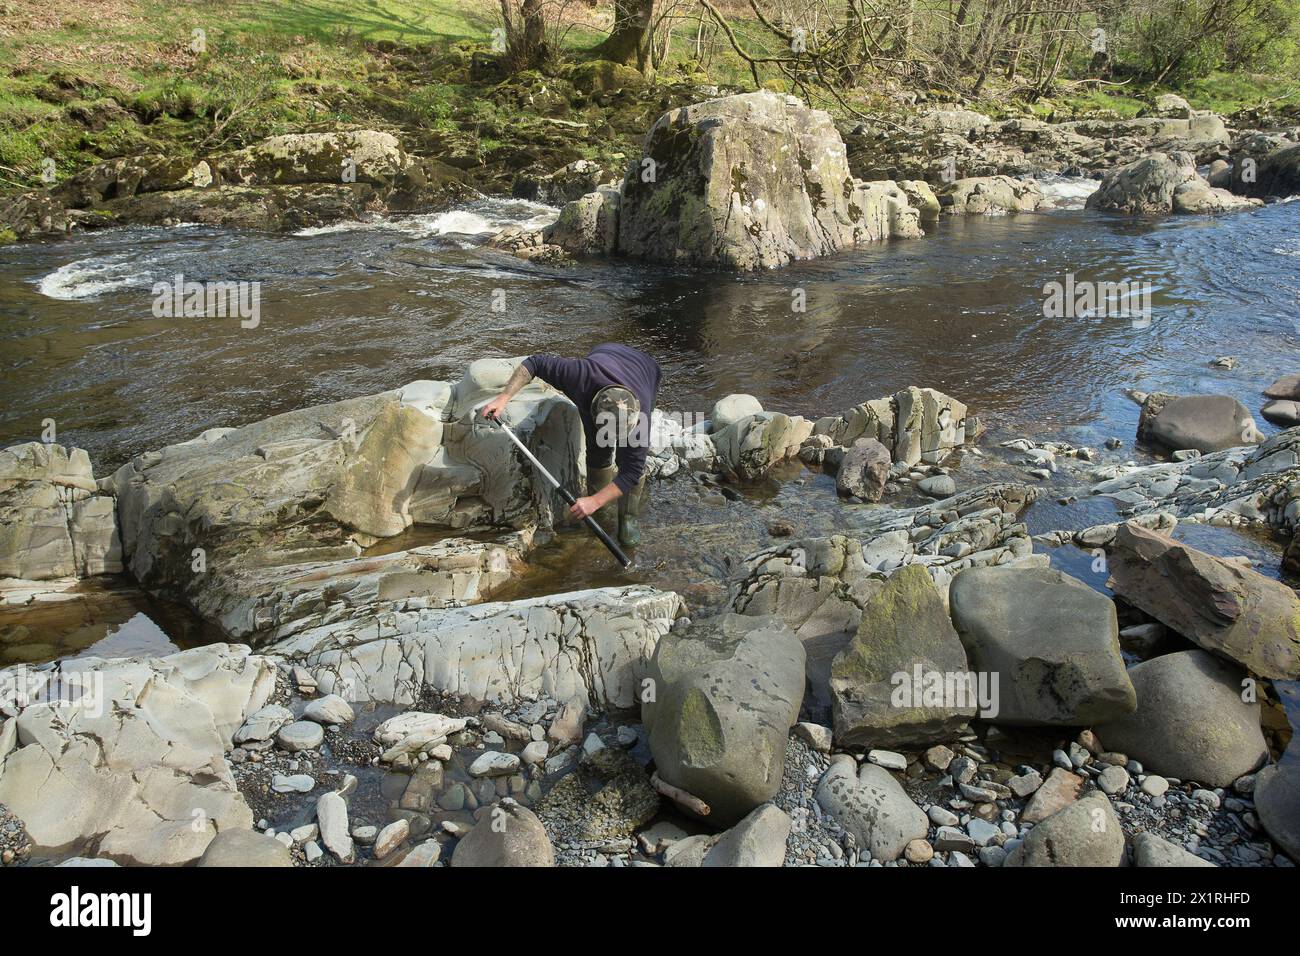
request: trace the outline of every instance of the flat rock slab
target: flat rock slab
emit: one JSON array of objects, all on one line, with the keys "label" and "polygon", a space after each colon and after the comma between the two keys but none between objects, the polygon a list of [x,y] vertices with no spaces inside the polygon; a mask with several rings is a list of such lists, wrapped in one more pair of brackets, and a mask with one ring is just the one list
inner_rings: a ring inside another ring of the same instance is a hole
[{"label": "flat rock slab", "polygon": [[1109,585],[1119,596],[1202,648],[1239,663],[1260,677],[1289,680],[1300,677],[1300,599],[1291,588],[1237,563],[1213,556],[1161,534],[1127,522],[1119,526],[1107,552],[1111,577]]}]

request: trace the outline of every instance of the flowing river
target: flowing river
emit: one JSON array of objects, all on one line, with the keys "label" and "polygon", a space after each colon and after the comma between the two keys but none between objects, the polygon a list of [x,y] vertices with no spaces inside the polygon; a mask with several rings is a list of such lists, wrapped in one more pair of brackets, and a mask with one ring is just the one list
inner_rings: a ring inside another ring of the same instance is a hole
[{"label": "flowing river", "polygon": [[[717,397],[748,391],[770,409],[818,417],[911,385],[936,387],[966,403],[988,430],[978,455],[963,452],[953,474],[962,488],[992,477],[1031,481],[997,446],[1007,438],[1055,439],[1102,449],[1112,435],[1124,443],[1104,461],[1150,460],[1132,445],[1139,410],[1123,390],[1225,393],[1259,411],[1261,387],[1300,366],[1300,201],[1215,218],[1117,219],[1081,209],[1087,183],[1050,183],[1053,209],[1011,217],[946,217],[922,240],[889,242],[759,275],[702,273],[624,262],[561,269],[533,266],[482,246],[487,237],[509,223],[546,221],[555,210],[520,201],[484,200],[453,212],[275,235],[246,234],[194,226],[122,229],[0,249],[0,339],[4,340],[0,447],[40,438],[45,420],[54,420],[59,443],[86,448],[100,477],[143,451],[300,407],[381,391],[415,379],[456,379],[473,359],[544,351],[578,356],[598,342],[620,341],[653,353],[665,369],[660,408],[707,415]],[[729,496],[680,480],[657,483],[645,523],[645,540],[630,578],[680,590],[694,607],[719,606],[739,559],[770,542],[769,525],[779,519],[802,535],[851,530],[861,507],[838,502],[831,478],[803,470],[796,461],[769,480]],[[7,612],[0,628],[0,663],[154,651],[219,638],[180,609],[159,606],[123,581],[87,583],[87,597],[52,610]],[[152,286],[179,275],[188,280],[258,282],[258,323],[245,329],[238,318],[156,318]],[[595,544],[574,531],[534,555],[534,571],[503,598],[625,581]],[[1084,280],[1150,282],[1153,312],[1150,324],[1105,315],[1045,316],[1044,285]],[[1079,489],[1051,480],[1026,518],[1033,532],[1113,521],[1114,507],[1101,498],[1060,505],[1056,498]],[[1248,554],[1266,574],[1277,575],[1279,541],[1189,525],[1188,539],[1212,552]],[[1087,579],[1086,555],[1061,548],[1055,562]],[[1211,364],[1223,354],[1237,358],[1234,370]]]}]

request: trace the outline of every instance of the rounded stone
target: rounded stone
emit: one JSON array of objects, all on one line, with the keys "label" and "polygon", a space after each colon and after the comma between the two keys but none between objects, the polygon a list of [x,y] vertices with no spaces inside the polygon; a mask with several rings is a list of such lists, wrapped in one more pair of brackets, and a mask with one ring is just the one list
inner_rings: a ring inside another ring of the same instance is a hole
[{"label": "rounded stone", "polygon": [[280,729],[277,734],[277,744],[286,751],[295,752],[310,750],[320,746],[324,739],[324,729],[320,724],[310,721],[295,721]]}]

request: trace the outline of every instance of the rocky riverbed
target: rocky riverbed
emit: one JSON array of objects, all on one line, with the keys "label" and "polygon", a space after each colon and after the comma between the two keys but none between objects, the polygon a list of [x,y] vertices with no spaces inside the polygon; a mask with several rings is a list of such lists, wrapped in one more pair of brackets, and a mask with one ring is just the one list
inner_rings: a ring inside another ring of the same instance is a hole
[{"label": "rocky riverbed", "polygon": [[[719,390],[700,417],[666,404],[655,417],[649,460],[655,501],[636,569],[623,576],[562,520],[563,504],[477,410],[501,388],[514,362],[484,357],[439,380],[428,378],[192,434],[97,468],[86,450],[50,442],[19,443],[0,452],[0,647],[0,858],[7,863],[110,862],[147,865],[1248,865],[1291,866],[1299,852],[1292,726],[1300,653],[1293,539],[1300,519],[1300,389],[1293,375],[1221,393],[1132,392],[1134,431],[1091,443],[1047,426],[1019,436],[949,385],[901,384],[810,411]],[[749,271],[897,238],[924,245],[922,225],[943,213],[1029,213],[1042,188],[997,170],[935,190],[924,180],[866,181],[835,124],[788,98],[755,93],[666,113],[646,140],[671,173],[659,193],[628,179],[580,195],[546,228],[505,230],[492,243],[529,265],[595,256]],[[1194,166],[1233,146],[1213,118],[1160,116],[1125,131],[1055,130],[1112,143],[1094,209],[1199,215],[1254,190],[1215,185]],[[341,156],[329,135],[223,159],[212,184],[122,168],[144,196],[206,203],[213,190],[307,187]],[[563,483],[580,486],[585,462],[576,410],[560,393],[534,382],[507,409],[514,428]],[[177,609],[194,627],[87,649],[73,624],[106,599]],[[386,138],[357,139],[385,172],[367,185],[397,204],[429,185],[428,169]],[[1248,153],[1275,200],[1290,186],[1286,137]],[[972,145],[989,145],[986,118],[945,110],[917,121]],[[787,156],[753,179],[769,126],[819,163]],[[1232,357],[1205,356],[1206,375],[1226,372]],[[1259,202],[1233,202],[1239,215],[1263,215]]]}]

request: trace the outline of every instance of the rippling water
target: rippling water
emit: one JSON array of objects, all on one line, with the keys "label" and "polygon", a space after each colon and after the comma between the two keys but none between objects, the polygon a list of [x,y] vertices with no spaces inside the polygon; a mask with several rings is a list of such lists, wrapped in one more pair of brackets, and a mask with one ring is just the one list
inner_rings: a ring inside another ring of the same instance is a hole
[{"label": "rippling water", "polygon": [[[417,378],[454,378],[475,357],[549,351],[576,355],[600,341],[624,341],[654,353],[665,367],[662,406],[703,412],[723,393],[748,390],[772,408],[819,416],[912,384],[935,386],[967,402],[995,430],[1069,436],[1094,442],[1109,434],[1131,437],[1137,413],[1121,389],[1227,392],[1258,409],[1261,385],[1295,367],[1300,294],[1300,203],[1222,217],[1122,220],[1075,209],[1000,218],[945,218],[925,240],[890,242],[760,275],[705,274],[619,262],[562,269],[535,267],[481,246],[487,235],[511,221],[541,221],[553,212],[530,203],[488,200],[451,213],[335,227],[295,236],[239,234],[197,226],[123,229],[0,250],[0,337],[5,345],[0,444],[36,439],[46,417],[56,421],[61,441],[89,449],[99,474],[144,450],[188,438],[210,426],[239,424],[293,408],[373,392]],[[1044,318],[1043,285],[1071,274],[1078,280],[1143,280],[1153,285],[1154,320],[1148,329],[1110,317]],[[179,274],[190,280],[260,281],[261,325],[245,330],[235,318],[155,318],[151,286]],[[1241,364],[1231,372],[1207,364],[1217,354],[1234,354]],[[806,313],[790,309],[797,288],[806,294]]]},{"label": "rippling water", "polygon": [[[56,421],[59,442],[89,449],[98,476],[148,449],[295,408],[383,390],[417,378],[455,379],[474,358],[546,351],[577,355],[601,341],[622,341],[652,352],[665,368],[661,407],[707,413],[715,398],[732,391],[752,392],[769,408],[819,417],[912,384],[936,387],[968,403],[997,438],[1024,434],[1098,444],[1113,434],[1131,444],[1138,412],[1123,389],[1230,393],[1257,411],[1263,385],[1300,366],[1300,202],[1215,218],[1117,219],[1078,209],[1091,185],[1080,180],[1048,183],[1051,211],[1001,218],[944,218],[924,240],[889,242],[759,275],[704,273],[622,262],[557,269],[530,265],[482,246],[488,236],[508,223],[543,223],[555,210],[519,201],[485,200],[448,213],[343,225],[286,236],[242,234],[194,226],[125,229],[0,249],[0,337],[4,344],[0,446],[39,438],[44,418]],[[733,561],[768,541],[767,523],[778,516],[806,535],[851,527],[853,510],[836,502],[832,480],[797,468],[747,491],[743,505],[706,493],[656,491],[633,579],[681,590],[695,606],[719,603]],[[125,645],[211,640],[207,631],[133,595],[49,635],[45,658],[75,653],[105,637]],[[1045,318],[1043,286],[1071,274],[1078,280],[1150,281],[1154,318],[1147,329],[1112,317]],[[184,279],[260,282],[260,325],[245,330],[237,318],[156,318],[152,285]],[[534,573],[511,589],[514,596],[626,581],[576,532],[535,556]],[[1097,498],[1061,508],[1047,492],[1028,518],[1033,531],[1111,520],[1114,507]],[[977,479],[973,456],[965,456],[957,476],[965,487]],[[1212,367],[1209,360],[1226,353],[1239,359],[1235,371]],[[798,289],[806,296],[807,312],[791,312]],[[1255,543],[1224,544],[1239,553]]]}]

